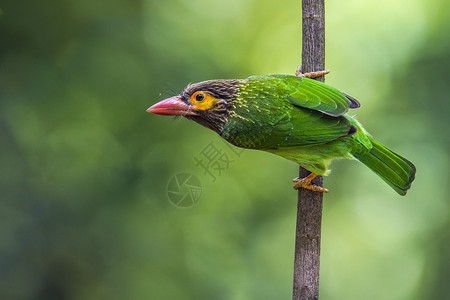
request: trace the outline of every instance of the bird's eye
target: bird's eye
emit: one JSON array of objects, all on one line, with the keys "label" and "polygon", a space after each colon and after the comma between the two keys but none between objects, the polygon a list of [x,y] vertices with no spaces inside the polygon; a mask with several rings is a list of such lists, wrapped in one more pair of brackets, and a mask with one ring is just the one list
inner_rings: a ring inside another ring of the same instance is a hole
[{"label": "bird's eye", "polygon": [[196,94],[195,99],[197,102],[201,102],[205,100],[205,94],[200,92],[201,93]]}]

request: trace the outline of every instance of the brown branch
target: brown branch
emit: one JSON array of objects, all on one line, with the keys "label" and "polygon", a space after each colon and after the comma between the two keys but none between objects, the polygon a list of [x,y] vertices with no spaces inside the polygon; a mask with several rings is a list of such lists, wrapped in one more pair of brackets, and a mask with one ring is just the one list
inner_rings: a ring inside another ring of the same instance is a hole
[{"label": "brown branch", "polygon": [[[321,228],[323,197],[322,193],[315,192],[304,189],[299,189],[298,194],[298,198],[295,251],[294,267],[293,296],[293,300],[303,300],[318,299],[319,291],[320,245],[321,237]],[[303,73],[325,70],[325,39],[324,0],[302,0],[302,69]],[[300,166],[299,175],[300,179],[306,177],[310,172]],[[323,186],[323,178],[320,176],[313,180],[313,184]],[[317,80],[324,81],[323,76],[315,78]]]}]

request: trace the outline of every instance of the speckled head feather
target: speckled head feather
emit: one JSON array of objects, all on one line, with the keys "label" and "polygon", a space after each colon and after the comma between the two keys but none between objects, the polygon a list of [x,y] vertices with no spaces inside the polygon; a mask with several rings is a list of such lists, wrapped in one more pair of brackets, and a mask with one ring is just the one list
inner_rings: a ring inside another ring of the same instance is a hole
[{"label": "speckled head feather", "polygon": [[189,103],[189,99],[191,95],[197,91],[207,92],[213,96],[219,99],[230,100],[235,96],[240,80],[232,79],[228,80],[210,80],[188,85],[183,91],[180,96],[183,101]]},{"label": "speckled head feather", "polygon": [[218,99],[217,103],[211,109],[200,111],[196,111],[196,115],[190,115],[184,116],[188,119],[190,119],[206,127],[215,131],[220,134],[228,118],[232,100],[235,98],[239,91],[239,84],[241,80],[232,79],[230,80],[210,80],[188,85],[182,92],[180,95],[181,99],[188,104],[191,105],[190,98],[195,92],[200,91],[205,92]]}]

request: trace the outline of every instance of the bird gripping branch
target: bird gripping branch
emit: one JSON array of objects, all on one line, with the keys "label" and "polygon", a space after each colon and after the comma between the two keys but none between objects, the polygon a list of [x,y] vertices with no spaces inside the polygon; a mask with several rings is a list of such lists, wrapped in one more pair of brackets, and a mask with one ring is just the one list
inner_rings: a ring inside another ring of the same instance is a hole
[{"label": "bird gripping branch", "polygon": [[311,180],[318,175],[328,175],[331,161],[338,158],[357,159],[373,171],[400,195],[405,195],[415,177],[415,166],[406,159],[392,151],[371,137],[357,120],[346,113],[351,109],[359,108],[360,104],[356,99],[324,83],[303,76],[277,75],[253,76],[246,79],[211,80],[189,85],[178,95],[162,101],[150,107],[147,111],[155,114],[181,116],[194,121],[214,131],[231,144],[242,148],[261,150],[275,154],[297,163],[311,172],[311,175],[303,179],[295,178],[295,189],[304,188],[320,192],[328,192],[328,190],[311,184]]}]

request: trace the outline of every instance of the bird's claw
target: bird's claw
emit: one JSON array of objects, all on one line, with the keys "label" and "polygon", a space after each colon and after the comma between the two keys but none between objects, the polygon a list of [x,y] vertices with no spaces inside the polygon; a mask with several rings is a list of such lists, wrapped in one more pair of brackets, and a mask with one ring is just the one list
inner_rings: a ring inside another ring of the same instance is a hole
[{"label": "bird's claw", "polygon": [[325,193],[328,193],[329,191],[328,189],[315,185],[311,185],[311,181],[317,176],[319,175],[312,173],[306,177],[302,179],[298,177],[293,179],[293,183],[294,181],[295,183],[293,188],[297,190],[301,188],[307,189],[313,191]]},{"label": "bird's claw", "polygon": [[331,70],[326,70],[318,71],[314,72],[302,73],[302,67],[303,66],[299,65],[296,71],[295,75],[298,77],[314,78],[325,75],[331,72],[329,71]]}]

